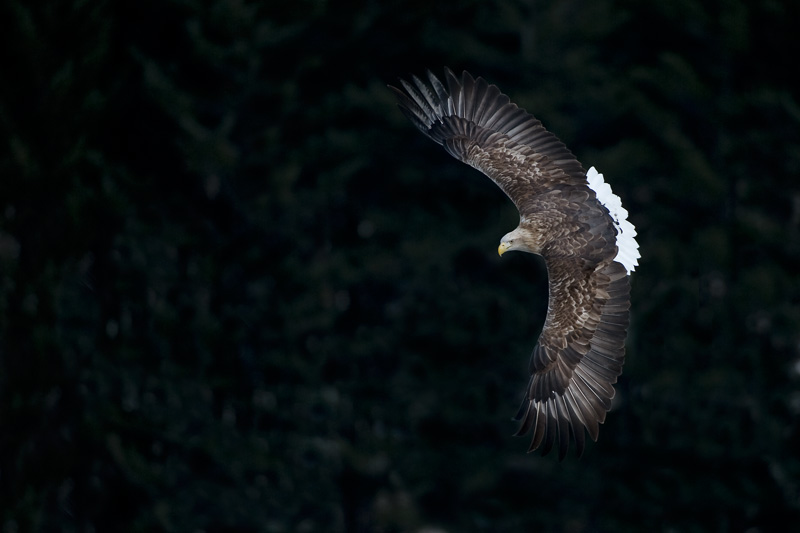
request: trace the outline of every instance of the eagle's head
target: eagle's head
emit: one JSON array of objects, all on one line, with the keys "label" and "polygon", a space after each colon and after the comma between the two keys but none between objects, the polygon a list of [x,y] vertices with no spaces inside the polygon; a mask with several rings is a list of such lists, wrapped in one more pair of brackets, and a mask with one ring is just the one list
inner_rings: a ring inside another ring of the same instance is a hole
[{"label": "eagle's head", "polygon": [[505,252],[516,250],[532,253],[540,253],[541,249],[537,242],[536,235],[528,228],[521,226],[503,236],[498,247],[498,253],[501,257]]}]

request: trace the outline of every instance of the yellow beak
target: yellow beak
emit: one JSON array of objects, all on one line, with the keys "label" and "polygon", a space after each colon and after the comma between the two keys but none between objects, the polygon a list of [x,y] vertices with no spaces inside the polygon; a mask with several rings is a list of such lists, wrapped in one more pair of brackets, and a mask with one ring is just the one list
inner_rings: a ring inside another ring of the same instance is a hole
[{"label": "yellow beak", "polygon": [[498,252],[499,256],[501,256],[510,248],[510,244],[506,242],[501,242],[499,246],[498,247]]}]

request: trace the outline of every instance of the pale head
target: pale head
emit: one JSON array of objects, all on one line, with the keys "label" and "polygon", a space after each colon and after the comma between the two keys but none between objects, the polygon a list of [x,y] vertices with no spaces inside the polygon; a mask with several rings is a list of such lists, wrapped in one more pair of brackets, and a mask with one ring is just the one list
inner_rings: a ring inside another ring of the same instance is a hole
[{"label": "pale head", "polygon": [[502,256],[505,252],[517,250],[532,253],[539,253],[538,249],[531,246],[531,244],[535,243],[535,239],[530,230],[523,227],[517,227],[516,229],[508,233],[502,237],[498,249],[498,254]]}]

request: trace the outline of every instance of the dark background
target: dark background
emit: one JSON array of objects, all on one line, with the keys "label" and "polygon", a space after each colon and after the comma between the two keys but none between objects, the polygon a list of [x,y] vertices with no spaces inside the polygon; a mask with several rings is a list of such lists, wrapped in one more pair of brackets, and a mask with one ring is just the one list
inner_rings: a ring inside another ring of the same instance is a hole
[{"label": "dark background", "polygon": [[[0,6],[0,523],[1,531],[460,532],[785,531],[800,520],[800,88],[798,77],[800,2],[759,0],[599,1],[283,1],[209,0],[28,2],[7,0]],[[540,258],[519,253],[497,258],[498,239],[518,223],[514,207],[491,182],[426,139],[399,113],[385,84],[444,65],[485,77],[542,120],[587,166],[596,165],[622,198],[638,231],[642,258],[632,281],[632,324],[614,408],[582,459],[526,454],[529,438],[514,438],[516,409],[526,386],[528,359],[546,312],[546,275]]]}]

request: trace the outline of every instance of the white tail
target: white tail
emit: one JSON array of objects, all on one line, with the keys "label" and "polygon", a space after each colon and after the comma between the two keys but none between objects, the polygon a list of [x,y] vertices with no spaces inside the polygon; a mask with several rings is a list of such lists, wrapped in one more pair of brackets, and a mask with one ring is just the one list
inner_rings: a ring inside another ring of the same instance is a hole
[{"label": "white tail", "polygon": [[638,264],[638,257],[640,259],[639,246],[635,239],[637,234],[634,226],[627,218],[628,212],[622,206],[621,199],[613,193],[609,184],[604,181],[602,174],[598,173],[594,166],[588,170],[586,177],[590,188],[594,190],[599,201],[608,209],[618,233],[616,242],[618,250],[615,260],[622,264],[630,275]]}]

